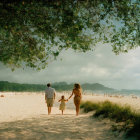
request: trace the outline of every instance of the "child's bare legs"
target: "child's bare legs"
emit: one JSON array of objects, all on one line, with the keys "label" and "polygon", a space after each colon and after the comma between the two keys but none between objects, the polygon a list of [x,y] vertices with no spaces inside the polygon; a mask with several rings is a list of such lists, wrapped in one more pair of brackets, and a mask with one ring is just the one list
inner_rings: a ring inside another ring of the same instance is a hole
[{"label": "child's bare legs", "polygon": [[62,116],[63,114],[63,109],[62,111]]}]

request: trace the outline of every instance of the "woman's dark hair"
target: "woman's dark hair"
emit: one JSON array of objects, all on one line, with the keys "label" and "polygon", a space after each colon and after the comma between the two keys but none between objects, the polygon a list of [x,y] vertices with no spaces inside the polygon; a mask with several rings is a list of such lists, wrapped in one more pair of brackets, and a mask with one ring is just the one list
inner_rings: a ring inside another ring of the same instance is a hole
[{"label": "woman's dark hair", "polygon": [[80,84],[76,83],[74,85],[75,90],[76,89],[81,89],[81,88]]},{"label": "woman's dark hair", "polygon": [[47,87],[50,87],[52,85],[49,83],[48,82]]}]

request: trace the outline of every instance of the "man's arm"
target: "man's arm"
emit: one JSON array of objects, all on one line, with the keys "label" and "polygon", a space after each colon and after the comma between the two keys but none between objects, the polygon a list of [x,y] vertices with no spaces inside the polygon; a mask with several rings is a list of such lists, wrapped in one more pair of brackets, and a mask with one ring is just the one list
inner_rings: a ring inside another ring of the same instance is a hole
[{"label": "man's arm", "polygon": [[47,94],[45,90],[45,99],[47,102]]},{"label": "man's arm", "polygon": [[45,95],[45,100],[47,100],[46,93]]},{"label": "man's arm", "polygon": [[56,95],[55,91],[54,94],[54,100],[56,96]]}]

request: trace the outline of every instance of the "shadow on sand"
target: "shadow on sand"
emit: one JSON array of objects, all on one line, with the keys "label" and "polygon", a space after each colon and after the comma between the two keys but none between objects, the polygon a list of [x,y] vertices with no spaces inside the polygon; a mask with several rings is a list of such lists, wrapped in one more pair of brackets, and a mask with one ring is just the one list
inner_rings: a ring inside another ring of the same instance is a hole
[{"label": "shadow on sand", "polygon": [[99,121],[91,119],[90,120],[88,115],[81,115],[77,117],[73,114],[66,114],[62,115],[60,114],[48,115],[44,115],[44,114],[37,118],[32,118],[21,120],[10,122],[5,122],[0,124],[0,140],[87,140],[111,140],[109,139],[118,140],[122,140],[121,138],[117,138],[108,130],[111,129]]}]

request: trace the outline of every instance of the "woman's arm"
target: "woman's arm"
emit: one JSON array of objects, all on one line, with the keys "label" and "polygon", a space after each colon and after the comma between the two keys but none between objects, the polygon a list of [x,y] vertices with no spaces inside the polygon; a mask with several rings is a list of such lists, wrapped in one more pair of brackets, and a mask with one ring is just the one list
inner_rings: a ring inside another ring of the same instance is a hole
[{"label": "woman's arm", "polygon": [[62,101],[60,100],[62,99],[58,100],[58,102]]},{"label": "woman's arm", "polygon": [[73,96],[74,92],[72,90],[72,93],[68,99],[69,99]]}]

